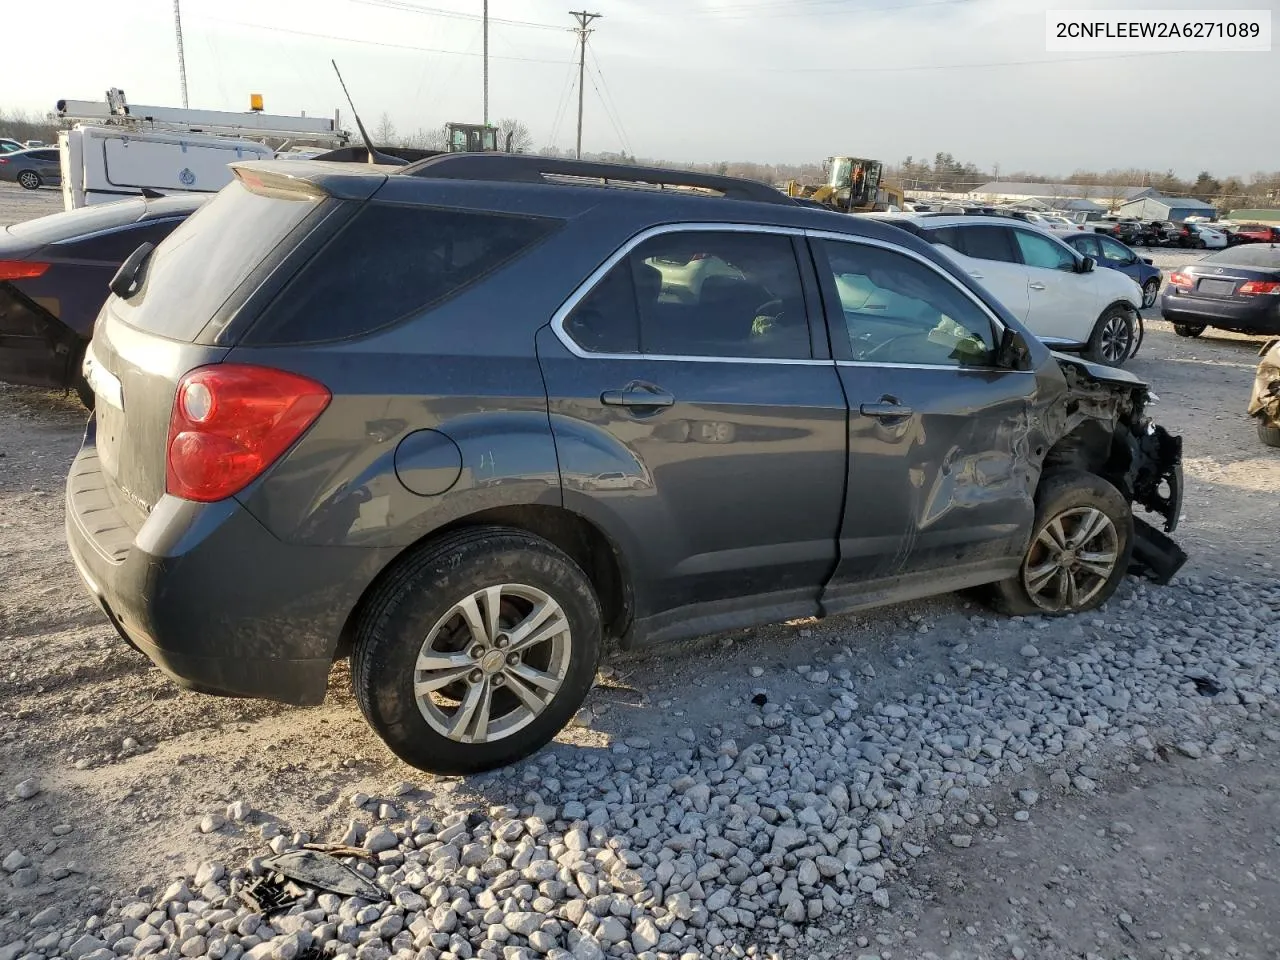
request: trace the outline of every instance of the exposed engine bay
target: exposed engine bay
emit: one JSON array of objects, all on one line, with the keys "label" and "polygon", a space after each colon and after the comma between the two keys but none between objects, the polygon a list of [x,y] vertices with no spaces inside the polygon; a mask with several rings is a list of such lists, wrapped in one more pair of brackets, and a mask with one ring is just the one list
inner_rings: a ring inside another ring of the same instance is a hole
[{"label": "exposed engine bay", "polygon": [[1146,417],[1146,406],[1157,399],[1144,381],[1127,371],[1093,363],[1075,356],[1055,353],[1069,390],[1045,415],[1045,432],[1051,444],[1042,467],[1081,467],[1104,477],[1135,504],[1163,518],[1163,532],[1135,514],[1134,569],[1160,582],[1167,583],[1186,561],[1186,554],[1166,534],[1175,531],[1180,518],[1183,493],[1182,440]]}]

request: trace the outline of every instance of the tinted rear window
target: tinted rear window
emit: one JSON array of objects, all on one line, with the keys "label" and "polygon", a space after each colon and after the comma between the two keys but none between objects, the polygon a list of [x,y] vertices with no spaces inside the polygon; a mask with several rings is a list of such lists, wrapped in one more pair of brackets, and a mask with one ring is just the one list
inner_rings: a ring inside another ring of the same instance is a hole
[{"label": "tinted rear window", "polygon": [[127,300],[114,300],[116,314],[129,325],[171,339],[193,341],[230,296],[250,274],[321,202],[320,197],[275,193],[269,196],[250,191],[237,180],[232,182],[168,236],[146,263],[143,289]]},{"label": "tinted rear window", "polygon": [[120,201],[67,211],[11,225],[6,230],[11,237],[28,242],[32,247],[82,236],[136,221],[142,216],[146,209],[146,201],[140,198]]},{"label": "tinted rear window", "polygon": [[1200,262],[1246,267],[1258,269],[1280,269],[1280,247],[1273,244],[1258,244],[1241,246],[1223,250],[1202,258]]},{"label": "tinted rear window", "polygon": [[247,342],[271,344],[331,341],[367,334],[446,300],[523,253],[556,228],[561,221],[501,214],[428,208],[371,202],[365,205],[340,232],[293,278],[246,337]]}]

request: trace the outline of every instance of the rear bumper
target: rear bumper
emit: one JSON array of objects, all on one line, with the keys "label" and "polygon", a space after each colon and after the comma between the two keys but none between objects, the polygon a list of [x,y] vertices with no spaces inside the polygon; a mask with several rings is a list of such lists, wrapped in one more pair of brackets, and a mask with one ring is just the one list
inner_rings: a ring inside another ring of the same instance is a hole
[{"label": "rear bumper", "polygon": [[1160,302],[1162,317],[1171,323],[1211,327],[1243,333],[1263,335],[1280,333],[1280,297],[1260,296],[1256,298],[1257,302],[1221,301],[1181,296],[1166,292]]},{"label": "rear bumper", "polygon": [[121,636],[184,687],[201,692],[310,705],[323,701],[329,672],[343,626],[379,565],[369,550],[296,547],[277,540],[235,500],[204,505],[163,497],[136,531],[126,525],[98,468],[91,420],[85,446],[75,460],[67,485],[66,533],[71,556],[84,583]]}]

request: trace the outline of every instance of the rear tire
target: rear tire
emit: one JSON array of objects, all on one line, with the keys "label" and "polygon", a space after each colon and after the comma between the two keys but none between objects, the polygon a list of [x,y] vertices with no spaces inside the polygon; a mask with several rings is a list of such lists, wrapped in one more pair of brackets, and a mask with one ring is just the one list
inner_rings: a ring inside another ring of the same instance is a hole
[{"label": "rear tire", "polygon": [[[988,600],[995,609],[1010,615],[1062,615],[1089,611],[1106,602],[1114,593],[1128,569],[1134,541],[1134,525],[1131,507],[1119,490],[1098,475],[1076,470],[1062,470],[1043,475],[1036,496],[1036,511],[1032,534],[1017,574],[991,586]],[[1055,561],[1055,550],[1065,559]],[[1096,532],[1078,540],[1092,529]]]},{"label": "rear tire", "polygon": [[1160,290],[1160,280],[1157,278],[1151,278],[1143,285],[1142,290],[1143,294],[1142,301],[1142,305],[1144,309],[1154,306]]},{"label": "rear tire", "polygon": [[1258,436],[1262,443],[1270,447],[1280,448],[1280,426],[1271,424],[1260,418],[1257,422],[1257,430]]},{"label": "rear tire", "polygon": [[1123,307],[1117,305],[1108,308],[1098,319],[1084,353],[1085,358],[1095,362],[1116,366],[1120,366],[1132,353],[1135,335],[1134,315]]},{"label": "rear tire", "polygon": [[20,185],[26,189],[31,190],[39,189],[43,182],[38,172],[27,170],[18,174],[17,180]]},{"label": "rear tire", "polygon": [[1175,334],[1180,337],[1189,338],[1197,338],[1206,330],[1206,325],[1186,324],[1173,323]]},{"label": "rear tire", "polygon": [[[602,644],[601,608],[588,577],[571,558],[549,542],[513,528],[487,527],[459,531],[423,548],[375,589],[359,618],[351,661],[355,697],[368,722],[400,760],[436,774],[468,774],[503,766],[527,757],[551,741],[582,704],[594,680]],[[521,650],[520,640],[545,635],[544,639]]]}]

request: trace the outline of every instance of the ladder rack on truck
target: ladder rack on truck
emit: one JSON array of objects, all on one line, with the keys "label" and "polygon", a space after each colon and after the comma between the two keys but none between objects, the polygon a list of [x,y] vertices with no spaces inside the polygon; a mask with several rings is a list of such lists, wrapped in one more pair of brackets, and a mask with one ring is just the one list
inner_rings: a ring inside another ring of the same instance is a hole
[{"label": "ladder rack on truck", "polygon": [[228,164],[245,159],[269,159],[279,150],[265,141],[306,142],[328,148],[345,146],[351,137],[340,126],[337,112],[332,118],[264,114],[260,96],[252,95],[250,112],[200,110],[128,104],[123,91],[112,87],[103,101],[59,100],[56,105],[58,116],[76,125],[59,133],[64,204],[67,209],[151,193],[216,192],[233,179]]}]

